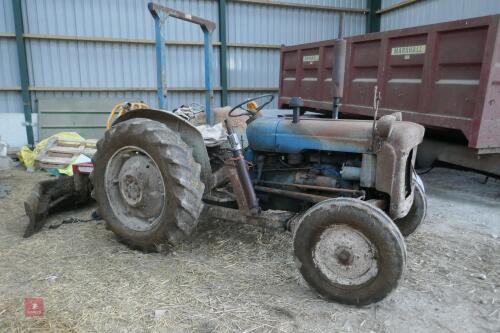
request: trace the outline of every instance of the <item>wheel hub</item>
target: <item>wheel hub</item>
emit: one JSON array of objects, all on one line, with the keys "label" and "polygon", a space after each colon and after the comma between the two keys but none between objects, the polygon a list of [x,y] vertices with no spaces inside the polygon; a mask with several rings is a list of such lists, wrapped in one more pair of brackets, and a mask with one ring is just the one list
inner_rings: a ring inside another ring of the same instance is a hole
[{"label": "wheel hub", "polygon": [[123,223],[132,229],[140,231],[150,228],[157,221],[163,210],[165,205],[165,187],[162,175],[156,164],[150,156],[141,149],[137,147],[124,147],[113,155],[109,160],[106,172],[106,183],[109,200],[114,211],[119,215],[124,215]]},{"label": "wheel hub", "polygon": [[143,192],[143,187],[139,180],[134,176],[130,175],[126,175],[120,179],[120,188],[122,196],[127,203],[133,207],[137,207],[142,202]]},{"label": "wheel hub", "polygon": [[[146,192],[149,189],[148,182],[153,184],[161,182],[161,176],[148,157],[143,155],[136,155],[127,159],[122,166],[119,175],[119,187],[121,195],[127,204],[133,207],[138,207],[142,204],[147,204],[143,199],[148,196]],[[153,198],[153,200],[157,200],[160,198]]]},{"label": "wheel hub", "polygon": [[335,255],[339,264],[346,266],[348,266],[352,265],[354,259],[353,254],[348,248],[339,247],[336,251]]},{"label": "wheel hub", "polygon": [[376,248],[361,232],[346,225],[336,225],[327,229],[322,233],[314,251],[314,261],[316,265],[327,278],[334,283],[349,286],[360,285],[367,282],[378,274],[378,269]]}]

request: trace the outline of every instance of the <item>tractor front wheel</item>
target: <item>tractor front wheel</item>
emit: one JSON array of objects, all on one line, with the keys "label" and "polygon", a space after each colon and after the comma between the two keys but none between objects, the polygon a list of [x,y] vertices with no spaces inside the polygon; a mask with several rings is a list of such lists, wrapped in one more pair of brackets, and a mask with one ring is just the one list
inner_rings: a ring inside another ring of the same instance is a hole
[{"label": "tractor front wheel", "polygon": [[91,176],[94,187],[93,195],[97,202],[100,214],[106,222],[108,229],[112,230],[122,241],[132,247],[147,251],[157,250],[165,243],[175,245],[187,236],[194,230],[203,207],[202,198],[204,186],[200,179],[200,165],[195,162],[190,149],[184,142],[179,135],[160,122],[141,118],[136,118],[119,123],[106,132],[104,138],[99,141],[94,159],[94,170]]},{"label": "tractor front wheel", "polygon": [[306,282],[323,297],[341,303],[360,306],[379,301],[388,295],[398,284],[404,271],[406,258],[406,249],[404,239],[396,226],[392,221],[383,211],[357,199],[343,198],[337,198],[323,201],[317,204],[304,213],[295,225],[294,236],[294,252],[299,269]]},{"label": "tractor front wheel", "polygon": [[396,224],[403,235],[403,236],[407,237],[414,233],[417,229],[423,222],[425,219],[427,211],[427,201],[423,184],[420,179],[420,181],[416,181],[414,189],[414,200],[409,212],[405,217],[394,220]]}]

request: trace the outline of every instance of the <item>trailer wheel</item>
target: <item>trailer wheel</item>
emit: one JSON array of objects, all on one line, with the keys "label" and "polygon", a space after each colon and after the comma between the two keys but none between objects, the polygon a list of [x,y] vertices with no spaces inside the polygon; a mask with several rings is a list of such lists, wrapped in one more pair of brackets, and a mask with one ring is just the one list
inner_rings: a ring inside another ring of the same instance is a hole
[{"label": "trailer wheel", "polygon": [[425,219],[427,211],[427,201],[424,189],[421,180],[415,182],[414,199],[412,206],[410,210],[406,216],[402,218],[396,219],[395,222],[401,232],[403,236],[407,237],[416,231],[418,227],[422,224]]},{"label": "trailer wheel", "polygon": [[294,233],[294,252],[299,269],[306,282],[323,297],[341,303],[360,306],[380,301],[390,293],[398,284],[404,271],[406,258],[406,249],[404,239],[396,226],[392,221],[383,211],[357,199],[343,198],[337,198],[323,201],[317,204],[304,213],[297,223]]},{"label": "trailer wheel", "polygon": [[98,150],[93,159],[95,165],[91,178],[94,184],[93,195],[98,204],[99,212],[109,228],[125,243],[132,247],[146,251],[158,250],[165,243],[175,245],[193,232],[203,207],[202,198],[204,186],[200,179],[200,165],[195,162],[190,149],[183,141],[178,134],[159,122],[141,118],[137,118],[120,123],[108,130],[97,145]]}]

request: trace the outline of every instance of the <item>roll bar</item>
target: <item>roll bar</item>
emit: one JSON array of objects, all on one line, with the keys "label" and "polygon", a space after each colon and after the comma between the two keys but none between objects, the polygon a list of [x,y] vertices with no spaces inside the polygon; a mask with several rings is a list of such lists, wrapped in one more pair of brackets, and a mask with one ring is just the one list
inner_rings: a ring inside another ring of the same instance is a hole
[{"label": "roll bar", "polygon": [[165,24],[167,18],[171,17],[199,25],[203,31],[204,37],[205,89],[205,112],[208,125],[213,125],[214,121],[214,116],[212,110],[214,95],[212,84],[212,61],[213,47],[211,38],[212,34],[216,27],[215,23],[211,21],[164,6],[150,2],[148,8],[155,22],[156,65],[157,71],[157,94],[159,102],[159,106],[162,110],[167,108],[167,94],[166,51],[167,50]]}]

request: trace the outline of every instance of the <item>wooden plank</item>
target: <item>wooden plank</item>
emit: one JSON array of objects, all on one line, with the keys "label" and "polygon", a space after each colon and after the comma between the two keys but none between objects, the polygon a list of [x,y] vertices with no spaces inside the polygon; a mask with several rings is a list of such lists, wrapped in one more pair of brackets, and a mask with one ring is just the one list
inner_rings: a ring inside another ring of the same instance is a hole
[{"label": "wooden plank", "polygon": [[91,157],[96,153],[97,149],[95,148],[85,148],[82,153],[83,154],[89,157]]},{"label": "wooden plank", "polygon": [[83,151],[85,147],[83,146],[74,147],[60,146],[55,146],[48,149],[49,154],[50,153],[67,154],[76,155],[74,154],[79,154]]},{"label": "wooden plank", "polygon": [[97,140],[68,139],[53,137],[39,154],[35,160],[36,167],[43,168],[61,168],[67,165],[81,154],[85,154],[91,158],[96,151],[95,145]]},{"label": "wooden plank", "polygon": [[85,146],[88,147],[93,147],[95,148],[98,141],[98,139],[86,139],[85,142]]},{"label": "wooden plank", "polygon": [[48,150],[49,148],[53,146],[53,145],[56,141],[56,138],[50,138],[46,144],[38,154],[35,159],[35,165],[37,161],[41,160],[47,156]]},{"label": "wooden plank", "polygon": [[37,168],[49,169],[50,168],[57,168],[55,169],[63,168],[67,166],[67,162],[66,164],[52,164],[48,163],[38,162],[36,165]]},{"label": "wooden plank", "polygon": [[47,156],[42,159],[38,160],[40,163],[51,164],[57,164],[66,165],[70,163],[73,157],[74,156],[68,157],[63,157],[51,156]]}]

